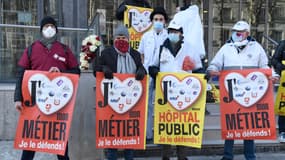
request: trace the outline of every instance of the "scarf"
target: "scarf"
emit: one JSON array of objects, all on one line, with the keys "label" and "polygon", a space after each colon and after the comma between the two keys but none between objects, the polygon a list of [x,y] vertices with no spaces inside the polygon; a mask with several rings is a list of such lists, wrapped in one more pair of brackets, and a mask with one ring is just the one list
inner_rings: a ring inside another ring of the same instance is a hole
[{"label": "scarf", "polygon": [[42,36],[41,37],[40,42],[50,50],[52,46],[53,42],[55,42],[57,40],[57,36],[56,35],[54,36],[53,37],[48,39]]},{"label": "scarf", "polygon": [[244,49],[249,42],[246,38],[245,40],[244,40],[240,42],[235,42],[233,43],[239,54],[243,49]]},{"label": "scarf", "polygon": [[136,65],[134,61],[129,52],[125,53],[121,53],[116,47],[115,50],[116,50],[118,54],[117,65],[117,73],[129,73],[133,74],[136,73]]}]

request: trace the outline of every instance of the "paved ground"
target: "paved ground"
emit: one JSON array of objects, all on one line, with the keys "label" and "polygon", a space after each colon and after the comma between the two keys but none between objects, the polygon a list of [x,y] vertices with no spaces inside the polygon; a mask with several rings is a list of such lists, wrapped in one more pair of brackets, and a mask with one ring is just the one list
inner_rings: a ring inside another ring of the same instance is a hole
[{"label": "paved ground", "polygon": [[[21,151],[13,149],[13,141],[0,141],[0,160],[19,160],[20,158]],[[274,153],[271,152],[267,153],[257,153],[257,160],[284,160],[285,158],[285,150],[284,152],[280,152]],[[35,157],[34,160],[57,160],[55,155],[54,155],[43,153],[38,152]],[[218,156],[214,155],[212,156],[189,156],[189,159],[192,160],[220,160],[222,156]],[[160,158],[158,157],[153,157],[149,158],[135,158],[135,160],[160,160]],[[244,160],[244,159],[243,155],[236,155],[235,158],[235,160]],[[172,158],[171,160],[176,160],[176,158]]]}]

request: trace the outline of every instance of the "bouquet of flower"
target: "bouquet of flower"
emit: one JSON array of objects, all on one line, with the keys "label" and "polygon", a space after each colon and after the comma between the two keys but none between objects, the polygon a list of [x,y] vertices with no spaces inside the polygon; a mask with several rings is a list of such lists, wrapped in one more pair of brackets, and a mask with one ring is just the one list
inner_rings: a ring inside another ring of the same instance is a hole
[{"label": "bouquet of flower", "polygon": [[82,41],[82,43],[80,57],[80,69],[83,70],[88,70],[89,68],[89,64],[96,56],[96,52],[99,47],[101,44],[101,42],[99,36],[95,35],[91,35],[87,37]]}]

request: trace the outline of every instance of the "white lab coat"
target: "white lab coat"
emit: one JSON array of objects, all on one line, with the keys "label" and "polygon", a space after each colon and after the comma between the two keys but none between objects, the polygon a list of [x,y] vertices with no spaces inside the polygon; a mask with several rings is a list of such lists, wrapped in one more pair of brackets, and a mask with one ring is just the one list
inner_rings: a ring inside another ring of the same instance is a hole
[{"label": "white lab coat", "polygon": [[140,53],[144,55],[144,62],[143,64],[146,70],[148,71],[148,68],[150,65],[154,56],[155,52],[157,52],[165,40],[166,38],[167,40],[168,33],[166,29],[162,29],[164,30],[158,34],[153,30],[151,30],[143,34],[138,50]]},{"label": "white lab coat", "polygon": [[258,42],[254,41],[249,41],[249,42],[244,49],[240,51],[240,53],[239,54],[234,44],[235,43],[230,42],[223,45],[222,47],[217,53],[211,62],[208,68],[207,67],[207,71],[214,70],[212,71],[217,71],[231,69],[236,69],[257,68],[269,68],[268,63],[268,59],[266,54],[264,50],[260,44]]},{"label": "white lab coat", "polygon": [[[197,51],[188,43],[186,42],[182,43],[182,44],[180,49],[175,57],[172,55],[168,48],[164,47],[162,49],[161,53],[157,52],[156,52],[152,65],[160,68],[160,72],[186,72],[182,69],[183,63],[183,62],[186,56],[189,56],[192,61],[194,62],[195,66],[195,67],[193,70],[197,69],[202,68],[202,63],[199,54],[197,54]],[[192,72],[191,70],[187,71],[187,72],[191,73]],[[161,54],[160,56],[158,55]]]}]

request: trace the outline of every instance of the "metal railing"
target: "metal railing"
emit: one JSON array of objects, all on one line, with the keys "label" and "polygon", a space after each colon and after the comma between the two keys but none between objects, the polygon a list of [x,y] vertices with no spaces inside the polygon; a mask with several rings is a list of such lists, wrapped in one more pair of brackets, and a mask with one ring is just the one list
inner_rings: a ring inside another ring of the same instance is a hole
[{"label": "metal railing", "polygon": [[[16,70],[17,63],[25,48],[29,46],[32,42],[39,38],[40,36],[39,26],[18,25],[12,24],[0,24],[0,67],[0,82],[12,82],[15,80]],[[58,34],[59,39],[58,40],[65,44],[69,46],[79,60],[79,55],[82,41],[86,36],[93,33],[95,27],[91,26],[90,28],[78,28],[58,27],[59,32]]]}]

